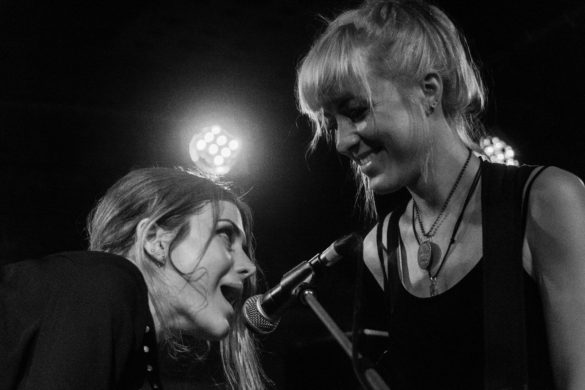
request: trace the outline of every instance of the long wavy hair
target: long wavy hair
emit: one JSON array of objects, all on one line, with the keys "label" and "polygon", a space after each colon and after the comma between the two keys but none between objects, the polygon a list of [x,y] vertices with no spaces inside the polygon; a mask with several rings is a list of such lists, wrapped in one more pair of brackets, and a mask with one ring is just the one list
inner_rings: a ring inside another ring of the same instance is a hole
[{"label": "long wavy hair", "polygon": [[[88,217],[89,249],[117,254],[132,259],[144,275],[151,300],[161,327],[159,331],[163,342],[167,342],[173,352],[190,351],[189,346],[184,343],[180,332],[170,328],[165,321],[170,308],[165,292],[165,283],[156,260],[144,250],[136,250],[132,248],[143,248],[148,233],[154,225],[175,234],[167,251],[167,259],[174,248],[189,232],[189,218],[193,215],[199,213],[204,206],[211,204],[216,225],[219,214],[219,200],[233,203],[241,213],[247,241],[248,255],[255,264],[253,245],[251,210],[227,186],[198,172],[169,168],[146,168],[132,171],[116,182],[101,199]],[[256,292],[256,274],[244,280],[244,292],[236,310],[236,318],[227,337],[220,341],[220,353],[226,381],[231,389],[255,390],[264,388],[268,380],[260,366],[255,337],[246,327],[240,310],[244,300]],[[148,225],[137,234],[137,226],[142,219],[148,219]],[[188,280],[189,275],[181,274]],[[209,246],[210,237],[205,247]]]},{"label": "long wavy hair", "polygon": [[[478,150],[477,144],[482,128],[477,118],[485,106],[486,93],[477,68],[470,55],[465,39],[445,13],[438,8],[420,0],[374,0],[365,2],[358,8],[341,13],[330,23],[299,64],[296,91],[300,111],[308,116],[313,124],[314,135],[308,150],[313,151],[320,139],[332,140],[324,110],[336,97],[353,86],[358,86],[369,99],[371,105],[371,88],[367,79],[370,74],[392,81],[400,88],[419,84],[429,72],[439,74],[443,83],[443,93],[440,101],[445,118],[450,126],[468,147]],[[366,212],[374,216],[373,193],[369,189],[367,177],[360,175],[357,165],[353,164],[360,191],[366,197]],[[423,127],[421,140],[425,142],[424,132],[429,130]],[[430,158],[427,154],[427,165]]]}]

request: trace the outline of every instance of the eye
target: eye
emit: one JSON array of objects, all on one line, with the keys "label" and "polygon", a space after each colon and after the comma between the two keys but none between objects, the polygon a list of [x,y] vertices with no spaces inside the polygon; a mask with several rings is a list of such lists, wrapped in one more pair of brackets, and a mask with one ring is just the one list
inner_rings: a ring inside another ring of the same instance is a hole
[{"label": "eye", "polygon": [[222,226],[224,227],[220,227],[216,230],[216,234],[221,237],[224,242],[225,242],[226,248],[230,251],[234,250],[233,249],[234,244],[236,236],[236,232],[232,226]]},{"label": "eye", "polygon": [[349,119],[354,123],[362,122],[366,117],[369,111],[369,106],[365,105],[360,105],[352,107],[348,107],[340,113]]}]

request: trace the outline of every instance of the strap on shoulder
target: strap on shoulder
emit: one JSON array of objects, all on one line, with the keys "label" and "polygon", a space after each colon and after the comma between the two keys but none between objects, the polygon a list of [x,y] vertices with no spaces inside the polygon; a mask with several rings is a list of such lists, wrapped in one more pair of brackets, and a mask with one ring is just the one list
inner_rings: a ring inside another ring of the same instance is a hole
[{"label": "strap on shoulder", "polygon": [[[386,232],[387,236],[386,247],[384,247],[382,239],[385,218],[379,222],[377,230],[377,242],[379,258],[384,280],[384,300],[386,311],[387,326],[389,327],[390,323],[390,316],[392,315],[394,307],[394,298],[396,295],[400,281],[398,274],[397,261],[397,251],[400,250],[399,245],[399,228],[398,224],[400,217],[403,213],[408,203],[408,198],[405,201],[400,203],[390,214]],[[385,252],[387,256],[387,264],[385,264],[384,257]]]},{"label": "strap on shoulder", "polygon": [[506,388],[525,388],[527,381],[527,364],[523,268],[522,263],[522,196],[525,184],[535,166],[510,167],[505,165],[482,162],[482,191],[483,267],[485,374],[485,389],[490,390]]}]

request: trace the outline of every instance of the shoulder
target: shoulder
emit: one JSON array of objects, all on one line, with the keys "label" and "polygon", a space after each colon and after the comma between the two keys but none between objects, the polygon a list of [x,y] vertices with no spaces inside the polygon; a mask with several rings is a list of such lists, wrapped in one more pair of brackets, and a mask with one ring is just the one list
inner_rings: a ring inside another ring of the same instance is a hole
[{"label": "shoulder", "polygon": [[65,252],[52,255],[40,260],[49,278],[67,282],[61,290],[65,295],[78,294],[76,299],[80,300],[84,298],[93,302],[102,302],[114,299],[118,301],[130,299],[134,300],[136,296],[146,296],[146,287],[144,279],[139,269],[130,261],[124,257],[109,253],[88,251],[81,251],[77,252]]},{"label": "shoulder", "polygon": [[545,223],[557,221],[564,217],[567,223],[584,216],[581,213],[585,212],[585,187],[582,180],[575,175],[569,172],[556,167],[547,167],[534,181],[528,200],[528,206],[529,218],[536,222]]},{"label": "shoulder", "polygon": [[527,228],[526,232],[529,246],[537,265],[564,264],[575,261],[585,256],[585,248],[582,237],[585,226],[585,187],[583,183],[576,175],[556,167],[548,167],[536,178],[528,197]]},{"label": "shoulder", "polygon": [[[364,256],[373,257],[378,258],[378,237],[379,229],[382,229],[382,233],[385,232],[390,214],[387,214],[383,220],[376,223],[372,229],[368,233],[364,239]],[[381,238],[382,242],[382,245],[386,245],[385,241],[385,236],[383,233]]]}]

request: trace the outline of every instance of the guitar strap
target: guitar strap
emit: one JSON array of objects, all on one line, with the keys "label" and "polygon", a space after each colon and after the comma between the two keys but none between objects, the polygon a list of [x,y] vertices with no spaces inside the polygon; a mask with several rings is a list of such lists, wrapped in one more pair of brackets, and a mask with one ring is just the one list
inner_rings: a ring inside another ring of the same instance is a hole
[{"label": "guitar strap", "polygon": [[[510,167],[505,165],[482,162],[482,201],[483,263],[484,341],[485,355],[484,368],[485,390],[516,389],[527,389],[528,378],[527,366],[524,282],[524,274],[522,262],[522,251],[526,213],[523,201],[523,192],[528,179],[535,166]],[[526,200],[531,184],[527,185]],[[543,170],[532,176],[533,180]]]},{"label": "guitar strap", "polygon": [[[397,251],[400,250],[399,243],[399,227],[398,223],[399,219],[404,212],[409,200],[408,198],[396,207],[390,215],[387,230],[387,235],[386,248],[383,247],[382,237],[384,222],[384,218],[378,223],[377,232],[377,238],[378,254],[381,268],[383,273],[384,285],[384,299],[386,310],[386,329],[390,329],[390,316],[392,315],[394,307],[394,298],[398,291],[400,280],[398,273],[397,258]],[[384,251],[387,255],[387,266],[384,261]]]}]

